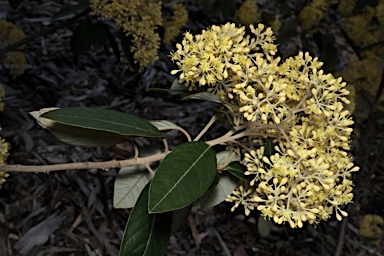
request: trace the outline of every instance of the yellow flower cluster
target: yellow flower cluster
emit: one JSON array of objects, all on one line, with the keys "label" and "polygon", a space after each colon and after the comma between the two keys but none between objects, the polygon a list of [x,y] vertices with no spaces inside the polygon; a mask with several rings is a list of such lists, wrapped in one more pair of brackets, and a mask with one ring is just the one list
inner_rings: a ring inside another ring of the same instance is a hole
[{"label": "yellow flower cluster", "polygon": [[[350,148],[350,138],[353,122],[348,111],[344,109],[344,104],[349,104],[346,83],[330,74],[325,74],[321,69],[322,63],[308,54],[300,52],[297,56],[289,58],[282,62],[279,57],[275,57],[276,47],[272,30],[259,23],[257,28],[250,26],[251,35],[246,35],[245,27],[237,27],[233,24],[228,23],[222,26],[213,26],[196,37],[187,32],[182,43],[177,45],[177,51],[171,53],[172,60],[180,67],[170,73],[174,74],[181,72],[179,80],[192,90],[204,87],[228,101],[233,114],[243,118],[237,125],[247,132],[248,137],[240,140],[234,145],[241,145],[233,152],[242,152],[238,157],[247,168],[246,174],[251,176],[252,180],[249,184],[241,185],[226,200],[235,203],[233,210],[242,204],[247,215],[254,209],[260,210],[265,217],[272,218],[277,223],[287,222],[293,227],[303,227],[303,222],[316,223],[329,218],[334,211],[338,220],[348,214],[339,207],[352,201],[352,188],[351,173],[360,170],[352,163],[352,158],[347,152]],[[255,146],[268,137],[274,138],[275,149],[276,153],[268,157],[264,155],[264,146]],[[229,147],[234,144],[228,143]]]},{"label": "yellow flower cluster", "polygon": [[315,28],[320,22],[323,18],[324,13],[328,6],[338,1],[331,0],[333,1],[319,0],[314,0],[302,9],[299,15],[300,25],[303,30],[307,30]]},{"label": "yellow flower cluster", "polygon": [[173,39],[180,33],[180,28],[185,25],[188,20],[188,13],[186,9],[184,8],[182,4],[175,4],[172,6],[174,10],[173,16],[168,20],[163,23],[164,29],[165,27],[165,32],[163,42],[166,44],[170,44]]},{"label": "yellow flower cluster", "polygon": [[[6,164],[5,163],[5,161],[8,155],[9,144],[7,143],[2,139],[0,139],[0,165]],[[2,111],[4,106],[2,100],[2,99],[4,96],[4,88],[0,83],[0,102],[1,100],[0,107],[0,111]],[[0,172],[0,187],[1,189],[1,185],[6,181],[5,178],[9,176],[9,174],[5,172]]]},{"label": "yellow flower cluster", "polygon": [[253,24],[255,24],[261,21],[261,14],[257,12],[257,4],[255,0],[246,0],[239,8],[236,12],[232,20],[238,24],[246,25],[247,26]]},{"label": "yellow flower cluster", "polygon": [[139,63],[141,68],[143,68],[151,63],[153,64],[158,58],[158,50],[160,46],[160,37],[155,31],[157,26],[162,25],[161,8],[161,1],[155,0],[132,0],[128,1],[120,0],[91,0],[90,5],[95,14],[102,16],[105,18],[114,18],[116,23],[127,35],[133,37],[131,51],[136,63]]},{"label": "yellow flower cluster", "polygon": [[[361,90],[367,91],[374,97],[376,94],[381,80],[382,66],[382,59],[381,57],[384,53],[384,46],[380,43],[384,35],[384,1],[379,1],[377,6],[371,6],[367,7],[360,13],[351,16],[347,16],[343,28],[347,35],[355,44],[363,49],[358,57],[357,55],[352,56],[342,74],[346,78],[348,82],[356,87],[357,93]],[[351,4],[355,2],[353,0]],[[341,5],[344,2],[340,2]],[[384,99],[383,95],[382,100]]]},{"label": "yellow flower cluster", "polygon": [[[23,73],[26,66],[26,59],[25,54],[21,51],[25,46],[20,46],[17,50],[7,55],[2,59],[0,61],[9,72],[11,75],[15,76],[19,75]],[[2,20],[0,20],[0,50],[24,38],[25,34],[17,26],[10,22]]]}]

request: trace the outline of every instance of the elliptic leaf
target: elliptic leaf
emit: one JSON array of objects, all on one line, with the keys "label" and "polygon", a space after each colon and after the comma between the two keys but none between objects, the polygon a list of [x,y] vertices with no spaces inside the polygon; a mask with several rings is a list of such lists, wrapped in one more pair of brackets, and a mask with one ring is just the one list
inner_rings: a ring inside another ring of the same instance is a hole
[{"label": "elliptic leaf", "polygon": [[87,19],[81,21],[74,31],[71,40],[70,44],[71,50],[74,56],[77,57],[82,55],[86,53],[89,49],[92,43],[91,39],[92,33],[92,26],[93,26],[91,21]]},{"label": "elliptic leaf", "polygon": [[202,209],[206,209],[214,206],[219,204],[225,200],[227,196],[227,195],[231,194],[238,184],[239,179],[228,173],[223,173],[220,177],[218,184],[213,188],[209,190],[199,199],[200,203]]},{"label": "elliptic leaf", "polygon": [[174,149],[171,153],[164,158],[155,174],[151,183],[149,195],[149,212],[154,213],[170,211],[186,207],[197,199],[207,191],[213,181],[217,171],[217,165],[214,151],[205,142],[200,141],[196,142],[190,142],[182,144]]},{"label": "elliptic leaf", "polygon": [[165,120],[153,120],[155,121],[150,121],[151,124],[155,126],[158,130],[162,131],[167,130],[179,130],[180,128],[181,127],[172,122]]},{"label": "elliptic leaf", "polygon": [[165,255],[170,236],[171,236],[172,220],[172,212],[153,214],[148,214],[148,197],[149,183],[143,190],[138,199],[131,213],[126,226],[121,244],[120,252],[120,256],[161,256]]},{"label": "elliptic leaf", "polygon": [[118,174],[117,174],[114,186],[114,195],[113,202],[114,208],[133,208],[141,192],[145,186],[151,180],[152,176],[146,169],[145,165],[139,165],[137,166],[133,166],[125,167],[121,168]]},{"label": "elliptic leaf", "polygon": [[163,136],[158,129],[147,121],[132,115],[127,114],[111,110],[98,109],[78,107],[73,108],[53,109],[43,109],[39,111],[30,112],[37,120],[42,127],[48,129],[59,139],[69,144],[79,146],[102,146],[113,145],[125,141],[132,136],[159,137]]},{"label": "elliptic leaf", "polygon": [[92,34],[91,38],[92,44],[95,49],[98,49],[105,45],[106,41],[107,43],[108,35],[108,28],[106,24],[101,21],[99,21],[95,23],[92,28]]},{"label": "elliptic leaf", "polygon": [[226,171],[227,169],[230,173],[238,178],[247,182],[249,182],[253,179],[251,177],[244,174],[245,170],[246,172],[246,167],[239,162],[237,161],[231,163],[227,166]]},{"label": "elliptic leaf", "polygon": [[189,214],[192,207],[192,205],[189,205],[189,206],[173,211],[172,212],[172,225],[171,234],[173,234],[180,228],[185,224],[185,221]]},{"label": "elliptic leaf", "polygon": [[196,93],[185,97],[181,99],[184,100],[197,99],[201,100],[210,101],[218,103],[222,103],[223,102],[220,97],[212,93],[208,92],[199,92],[201,93]]},{"label": "elliptic leaf", "polygon": [[120,61],[120,52],[118,44],[116,40],[110,31],[108,31],[108,40],[111,47],[116,58],[119,63]]},{"label": "elliptic leaf", "polygon": [[89,3],[88,1],[84,1],[73,5],[67,6],[66,6],[57,12],[52,16],[52,20],[54,20],[65,16],[73,13],[79,10],[82,10],[89,7]]},{"label": "elliptic leaf", "polygon": [[269,235],[273,225],[272,220],[268,219],[264,219],[266,218],[262,216],[259,216],[257,223],[257,228],[259,232],[259,234],[263,237],[265,237]]}]

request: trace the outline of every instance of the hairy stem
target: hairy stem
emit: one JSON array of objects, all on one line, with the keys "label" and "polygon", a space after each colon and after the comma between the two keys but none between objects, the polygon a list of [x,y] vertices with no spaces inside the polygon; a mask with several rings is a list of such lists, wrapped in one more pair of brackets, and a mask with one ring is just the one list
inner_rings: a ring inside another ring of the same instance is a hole
[{"label": "hairy stem", "polygon": [[196,137],[194,140],[194,141],[198,141],[207,131],[214,123],[217,119],[216,115],[212,116],[212,117],[208,123],[203,129]]},{"label": "hairy stem", "polygon": [[165,157],[167,153],[160,153],[146,157],[137,158],[124,160],[114,160],[102,162],[92,162],[70,163],[61,164],[45,165],[36,166],[14,165],[8,165],[0,166],[0,171],[5,171],[28,172],[33,172],[48,173],[52,171],[72,170],[85,169],[101,169],[105,170],[111,168],[120,168],[128,166],[137,165],[147,165],[153,162],[159,161]]}]

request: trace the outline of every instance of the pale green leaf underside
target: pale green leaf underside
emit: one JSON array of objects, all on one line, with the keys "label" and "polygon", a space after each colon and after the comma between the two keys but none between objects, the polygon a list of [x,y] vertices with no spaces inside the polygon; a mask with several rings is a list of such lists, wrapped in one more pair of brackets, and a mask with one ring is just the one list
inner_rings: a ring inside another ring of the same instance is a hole
[{"label": "pale green leaf underside", "polygon": [[232,175],[226,172],[219,176],[221,177],[220,178],[218,184],[213,188],[207,191],[199,200],[202,209],[206,209],[214,206],[219,204],[225,200],[227,196],[227,195],[231,194],[238,184],[239,179],[238,179]]},{"label": "pale green leaf underside", "polygon": [[152,176],[146,169],[145,165],[139,165],[137,166],[133,166],[125,167],[121,168],[116,178],[114,189],[114,195],[113,202],[114,208],[132,208],[135,204],[142,190],[149,181],[151,180]]}]

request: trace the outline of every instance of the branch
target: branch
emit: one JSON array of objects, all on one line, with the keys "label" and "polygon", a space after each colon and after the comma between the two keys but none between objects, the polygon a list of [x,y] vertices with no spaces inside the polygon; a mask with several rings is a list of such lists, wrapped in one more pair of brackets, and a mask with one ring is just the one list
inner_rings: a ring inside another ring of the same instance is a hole
[{"label": "branch", "polygon": [[92,162],[70,163],[61,164],[45,165],[36,166],[16,165],[8,165],[0,166],[0,171],[5,171],[28,172],[33,172],[48,173],[52,171],[70,170],[81,169],[101,169],[105,170],[111,168],[120,168],[128,166],[137,165],[147,165],[153,162],[159,161],[165,157],[168,153],[160,153],[146,157],[123,160],[114,160],[102,162]]},{"label": "branch", "polygon": [[82,12],[76,15],[70,19],[54,26],[50,27],[47,29],[28,36],[9,46],[3,49],[0,49],[0,59],[8,52],[15,50],[21,46],[37,38],[51,33],[59,29],[70,25],[78,21],[81,17],[85,15],[91,11],[90,9],[87,9]]},{"label": "branch", "polygon": [[208,123],[203,129],[196,137],[194,140],[194,141],[198,141],[207,131],[213,124],[217,119],[216,115],[212,116],[212,117]]}]

